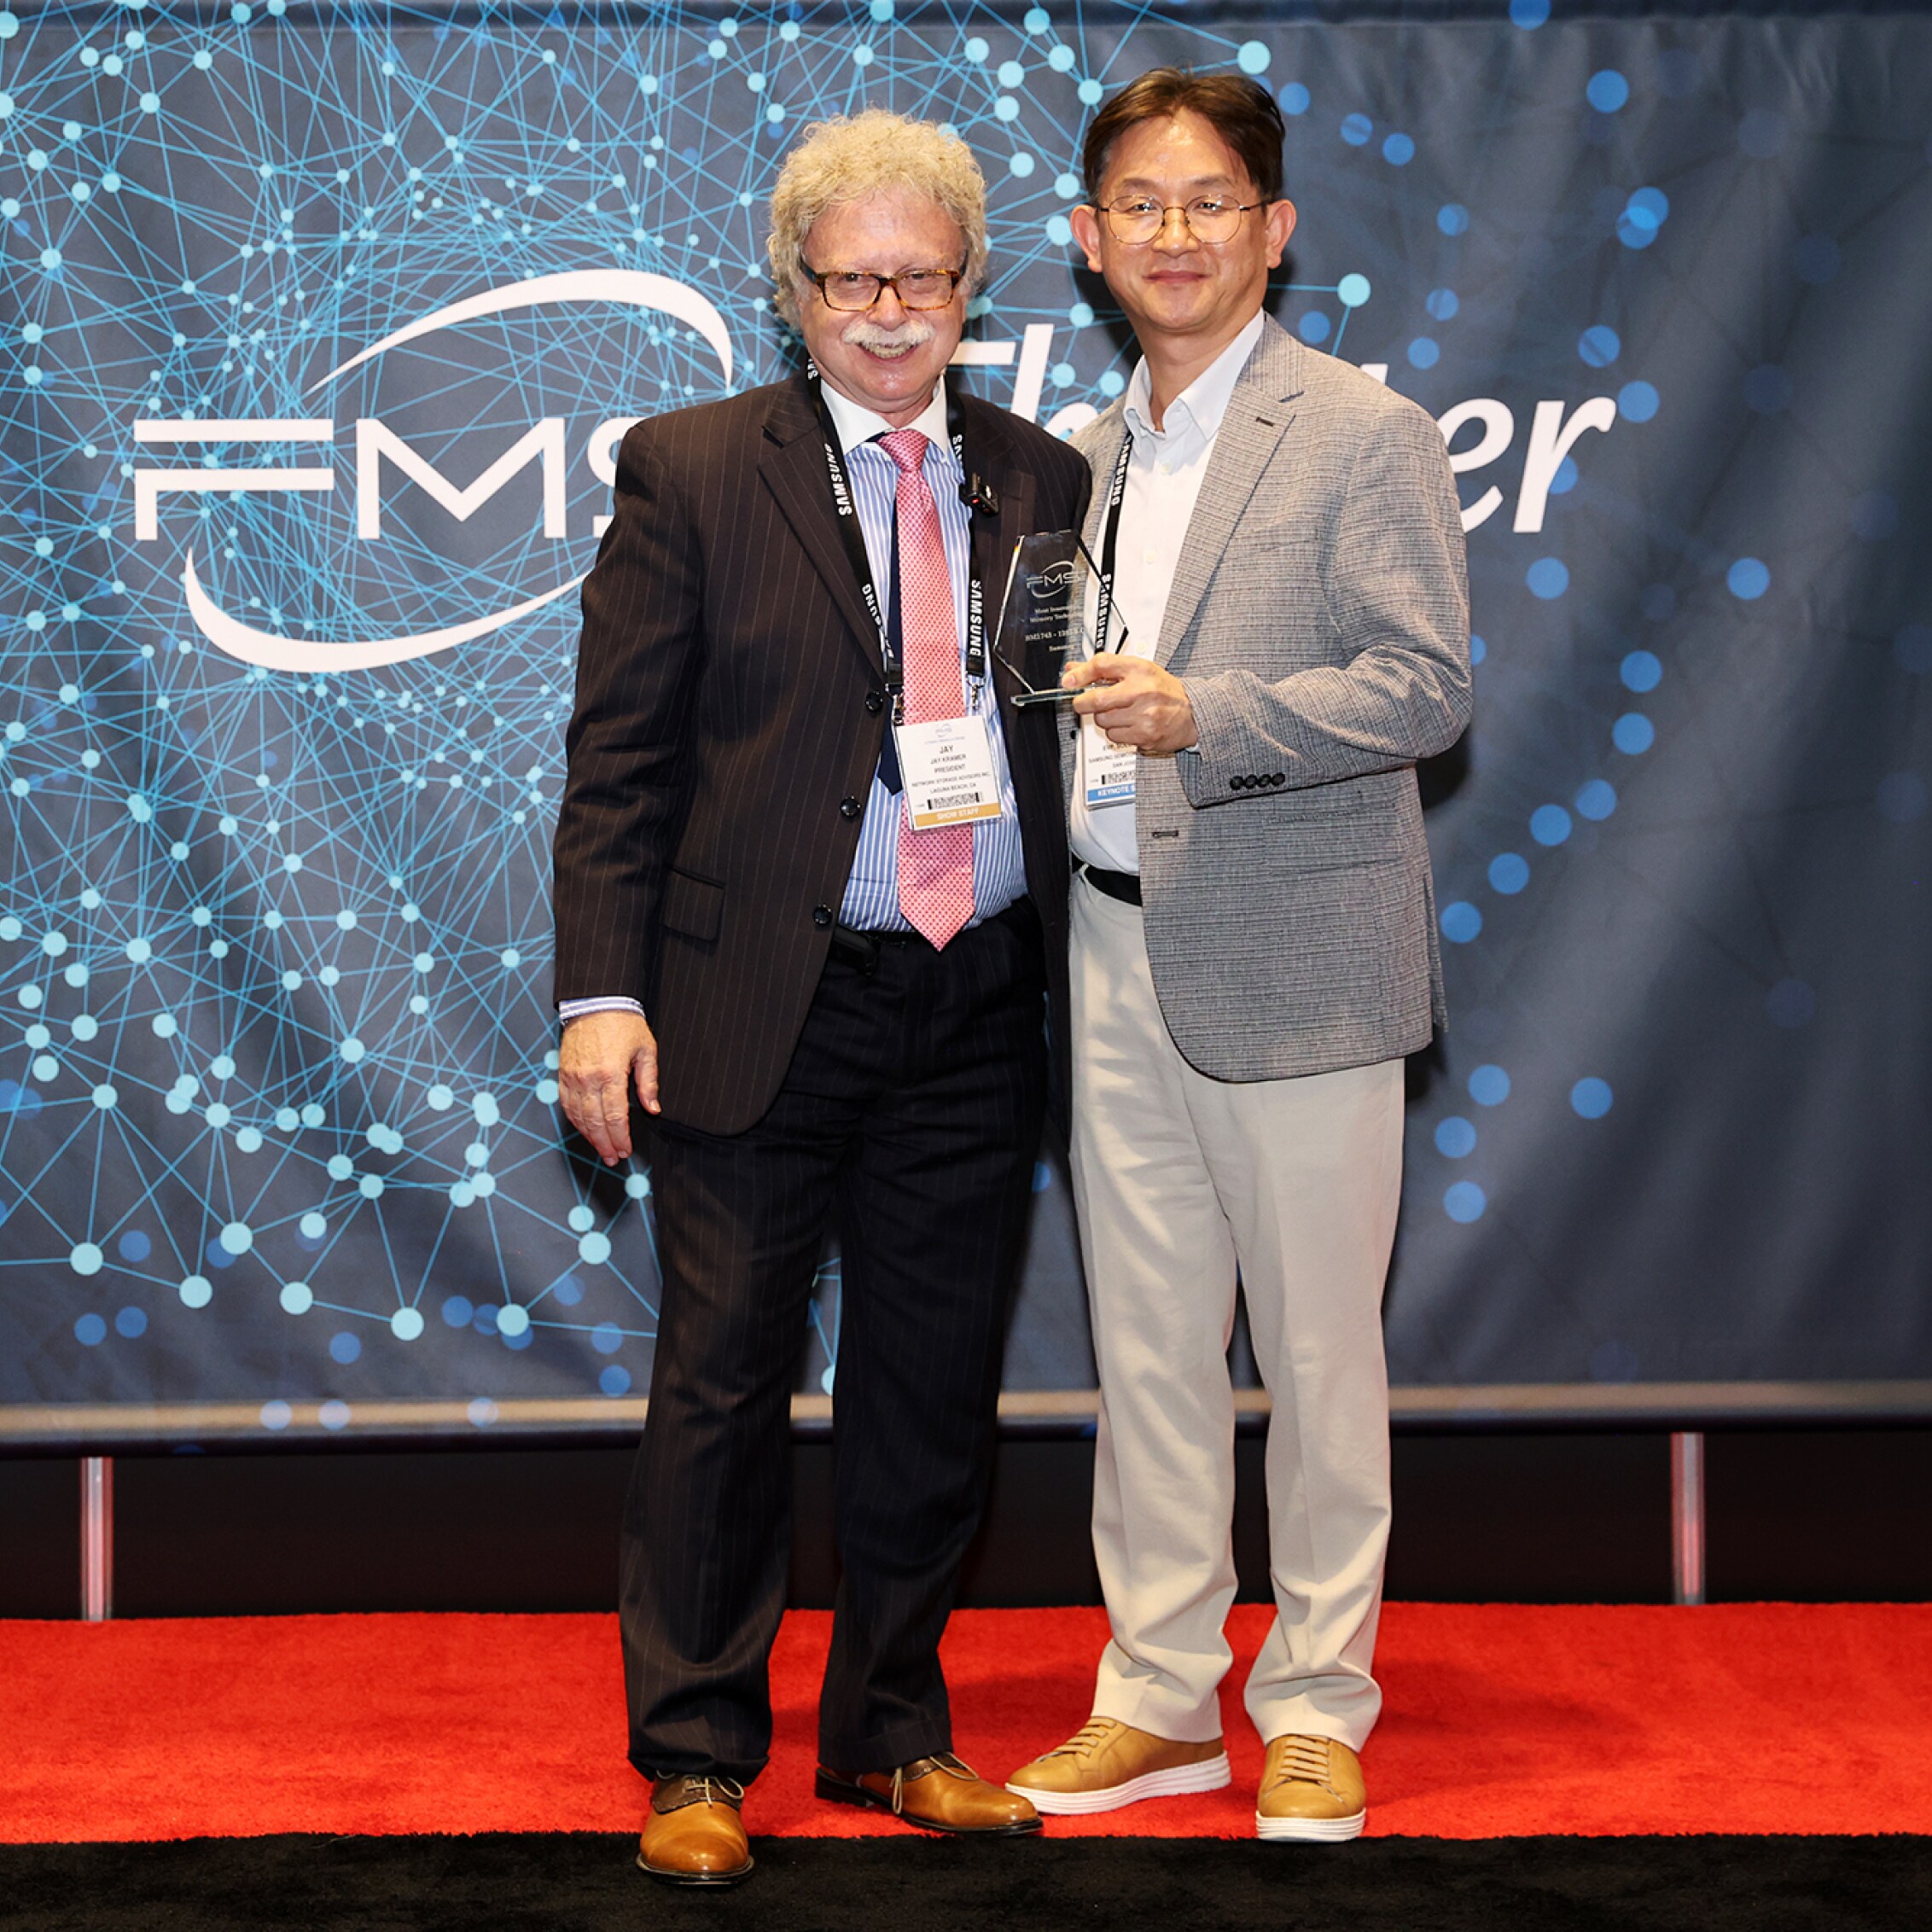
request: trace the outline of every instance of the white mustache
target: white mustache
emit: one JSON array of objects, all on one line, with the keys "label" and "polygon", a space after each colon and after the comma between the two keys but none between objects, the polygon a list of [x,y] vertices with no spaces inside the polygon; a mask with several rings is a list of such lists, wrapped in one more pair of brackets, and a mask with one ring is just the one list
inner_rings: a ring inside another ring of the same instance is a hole
[{"label": "white mustache", "polygon": [[934,325],[917,317],[909,315],[897,328],[888,329],[864,317],[857,317],[842,330],[841,340],[847,345],[889,352],[894,351],[908,352],[931,341],[937,333]]}]

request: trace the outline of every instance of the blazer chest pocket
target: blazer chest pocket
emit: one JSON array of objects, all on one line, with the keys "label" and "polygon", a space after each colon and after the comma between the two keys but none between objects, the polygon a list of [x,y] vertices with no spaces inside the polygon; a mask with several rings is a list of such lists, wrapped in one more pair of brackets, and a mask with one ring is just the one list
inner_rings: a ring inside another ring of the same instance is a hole
[{"label": "blazer chest pocket", "polygon": [[1271,570],[1290,571],[1306,579],[1318,574],[1324,550],[1323,532],[1304,511],[1247,515],[1237,523],[1230,546],[1230,555],[1240,558],[1244,584],[1248,567],[1257,559],[1264,559]]},{"label": "blazer chest pocket", "polygon": [[714,941],[719,934],[724,888],[720,883],[691,875],[672,867],[668,869],[661,912],[662,923],[666,929],[705,942]]}]

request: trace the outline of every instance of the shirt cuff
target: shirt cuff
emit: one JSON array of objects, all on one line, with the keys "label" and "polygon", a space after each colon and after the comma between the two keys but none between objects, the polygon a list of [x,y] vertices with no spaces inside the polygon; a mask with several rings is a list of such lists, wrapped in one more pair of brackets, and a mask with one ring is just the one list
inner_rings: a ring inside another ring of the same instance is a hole
[{"label": "shirt cuff", "polygon": [[643,1007],[636,998],[620,996],[611,996],[559,1001],[557,1007],[560,1021],[566,1024],[575,1019],[596,1012],[620,1011],[643,1016]]}]

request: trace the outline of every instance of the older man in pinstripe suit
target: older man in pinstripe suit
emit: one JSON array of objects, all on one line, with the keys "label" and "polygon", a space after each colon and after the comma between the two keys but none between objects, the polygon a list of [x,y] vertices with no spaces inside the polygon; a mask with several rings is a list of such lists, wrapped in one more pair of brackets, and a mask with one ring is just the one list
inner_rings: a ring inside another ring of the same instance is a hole
[{"label": "older man in pinstripe suit", "polygon": [[[937,1647],[984,1494],[1008,1301],[1048,1085],[1048,998],[1063,1017],[1067,859],[1052,722],[1006,705],[1019,684],[982,636],[1020,536],[1079,523],[1089,489],[1083,460],[1033,426],[947,387],[943,375],[985,260],[984,183],[963,144],[940,129],[877,111],[816,128],[788,160],[774,193],[771,253],[781,311],[800,325],[814,362],[808,375],[637,425],[622,445],[614,521],[588,584],[566,790],[556,843],[562,1090],[568,1117],[608,1162],[629,1157],[631,1091],[655,1121],[652,1154],[662,1291],[649,1415],[625,1524],[621,1605],[633,1763],[654,1782],[639,1862],[672,1883],[730,1884],[752,1867],[739,1805],[771,1743],[767,1663],[787,1581],[788,1417],[814,1271],[829,1231],[842,1248],[835,1508],[842,1576],[820,1710],[818,1794],[935,1830],[1001,1834],[1039,1829],[1033,1808],[956,1758]],[[978,768],[968,817],[926,827],[909,812],[922,758],[940,742]]]},{"label": "older man in pinstripe suit", "polygon": [[1358,1752],[1380,1708],[1371,1665],[1388,1516],[1387,1398],[1379,1310],[1399,1197],[1404,1054],[1426,1045],[1442,1013],[1429,871],[1413,765],[1461,733],[1470,701],[1463,536],[1446,450],[1429,417],[1362,373],[1296,343],[1261,308],[1295,218],[1281,193],[1281,119],[1266,90],[1240,77],[1156,70],[1101,108],[1085,143],[1087,193],[1074,233],[1133,324],[1143,358],[1122,399],[1079,439],[1103,486],[1089,527],[1101,654],[1068,673],[1083,721],[1064,746],[1076,876],[1072,911],[1075,1076],[1073,1159],[1102,1388],[1093,1533],[1112,1625],[1088,1725],[1012,1778],[1042,1811],[1087,1812],[1227,1783],[1217,1688],[1231,1659],[1221,1626],[1232,1595],[1233,1407],[1225,1362],[1239,1270],[1257,1360],[1273,1400],[1266,1460],[1275,1626],[1246,1684],[1247,1710],[1268,1745],[1255,1814],[1263,1838],[1348,1838],[1366,1817]]}]

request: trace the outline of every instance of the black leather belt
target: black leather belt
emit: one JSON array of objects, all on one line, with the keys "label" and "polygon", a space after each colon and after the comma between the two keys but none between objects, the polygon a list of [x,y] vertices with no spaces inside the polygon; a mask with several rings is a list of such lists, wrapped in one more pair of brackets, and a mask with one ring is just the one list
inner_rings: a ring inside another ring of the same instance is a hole
[{"label": "black leather belt", "polygon": [[918,934],[859,929],[840,923],[832,928],[829,948],[830,953],[869,975],[876,971],[883,949],[889,946],[901,946],[916,942],[921,945],[928,944]]},{"label": "black leather belt", "polygon": [[1083,861],[1081,868],[1088,881],[1101,893],[1120,902],[1138,907],[1143,905],[1141,881],[1138,876],[1099,868]]},{"label": "black leather belt", "polygon": [[[912,946],[931,951],[930,942],[920,933],[860,929],[839,922],[831,928],[829,952],[869,976],[876,971],[885,948]],[[1021,930],[1038,928],[1037,914],[1030,897],[1023,895],[983,922],[983,925],[1008,925]]]}]

